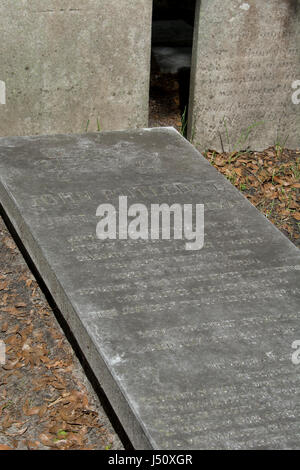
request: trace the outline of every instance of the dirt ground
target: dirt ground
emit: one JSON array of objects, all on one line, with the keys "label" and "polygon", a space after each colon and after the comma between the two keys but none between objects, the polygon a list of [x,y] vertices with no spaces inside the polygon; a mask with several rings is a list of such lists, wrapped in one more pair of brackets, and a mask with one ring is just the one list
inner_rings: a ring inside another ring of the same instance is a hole
[{"label": "dirt ground", "polygon": [[219,154],[213,151],[208,151],[204,155],[221,173],[249,199],[251,203],[255,206],[289,238],[294,244],[300,248],[300,150],[290,150],[277,147],[272,147],[262,152],[250,152],[252,151]]},{"label": "dirt ground", "polygon": [[6,227],[0,216],[0,340],[4,341],[6,346],[6,363],[0,367],[0,450],[5,448],[20,449],[122,449],[123,447],[101,406],[98,398],[90,384],[79,362],[58,323],[53,312]]},{"label": "dirt ground", "polygon": [[151,74],[150,93],[150,101],[149,106],[150,110],[149,117],[149,127],[157,127],[174,126],[179,132],[182,127],[179,92],[179,82],[176,75],[166,74],[161,74],[155,71]]}]

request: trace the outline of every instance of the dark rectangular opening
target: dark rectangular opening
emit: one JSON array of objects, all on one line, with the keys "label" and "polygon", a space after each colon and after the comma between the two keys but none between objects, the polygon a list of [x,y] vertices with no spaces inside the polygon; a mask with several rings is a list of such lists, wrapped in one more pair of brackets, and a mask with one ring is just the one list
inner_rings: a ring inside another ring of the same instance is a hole
[{"label": "dark rectangular opening", "polygon": [[187,130],[187,121],[189,100],[190,78],[196,0],[153,0],[152,36],[150,90],[150,106],[149,123],[150,127],[163,126],[173,126],[186,136]]}]

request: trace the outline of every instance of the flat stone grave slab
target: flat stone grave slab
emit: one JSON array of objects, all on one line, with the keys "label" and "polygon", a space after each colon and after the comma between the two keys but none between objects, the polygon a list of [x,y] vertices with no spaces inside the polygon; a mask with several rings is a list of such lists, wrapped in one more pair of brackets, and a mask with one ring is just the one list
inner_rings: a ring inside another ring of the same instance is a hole
[{"label": "flat stone grave slab", "polygon": [[[300,255],[298,249],[260,213],[180,135],[172,128],[72,135],[0,138],[0,194],[2,205],[53,296],[136,449],[297,449],[300,444],[299,394],[300,386],[300,367],[296,347],[300,339],[299,322],[299,281]],[[127,196],[128,204],[205,204],[205,236],[203,249],[188,251],[184,240],[119,240],[99,240],[96,235],[96,227],[100,220],[96,213],[98,206],[104,203],[118,207],[119,196]]]}]

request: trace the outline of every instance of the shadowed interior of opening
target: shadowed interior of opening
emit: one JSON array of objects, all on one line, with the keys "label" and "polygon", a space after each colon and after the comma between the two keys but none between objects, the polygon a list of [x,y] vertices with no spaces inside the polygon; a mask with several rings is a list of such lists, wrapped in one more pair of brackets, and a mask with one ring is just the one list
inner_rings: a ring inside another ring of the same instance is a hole
[{"label": "shadowed interior of opening", "polygon": [[190,82],[190,75],[196,0],[154,0],[153,5],[152,38],[150,92],[150,105],[149,126],[173,126],[186,135]]}]

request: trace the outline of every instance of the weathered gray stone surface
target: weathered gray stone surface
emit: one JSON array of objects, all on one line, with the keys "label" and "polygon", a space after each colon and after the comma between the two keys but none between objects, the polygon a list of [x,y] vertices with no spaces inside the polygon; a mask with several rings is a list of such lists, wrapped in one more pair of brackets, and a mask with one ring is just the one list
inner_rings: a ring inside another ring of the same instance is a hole
[{"label": "weathered gray stone surface", "polygon": [[[292,343],[299,339],[299,281],[300,255],[298,250],[188,143],[172,129],[154,129],[141,131],[0,139],[0,194],[1,202],[53,295],[136,448],[177,449],[300,448],[299,396],[300,366],[292,363]],[[103,202],[117,204],[119,195],[128,195],[128,203],[195,203],[205,205],[205,245],[201,251],[186,251],[184,240],[145,241],[121,240],[101,241],[96,238],[96,208]]]},{"label": "weathered gray stone surface", "polygon": [[7,100],[6,105],[0,106],[0,136],[84,132],[88,122],[89,131],[97,130],[97,118],[102,130],[112,130],[146,126],[148,121],[149,81],[151,35],[151,15],[152,3],[148,0],[71,0],[30,0],[19,2],[2,0],[0,4],[0,26],[1,36],[0,59],[0,79],[6,83]]},{"label": "weathered gray stone surface", "polygon": [[[300,77],[300,0],[250,0],[246,2],[242,0],[199,0],[197,5],[191,86],[190,127],[189,132],[201,149],[209,148],[221,151],[219,132],[223,138],[225,150],[243,149],[249,145],[252,149],[261,150],[278,142],[297,149],[300,145],[300,105],[292,104],[292,83]],[[244,130],[260,122],[264,122],[254,128],[246,142],[240,141]],[[224,118],[228,129],[230,145],[227,141]]]}]

